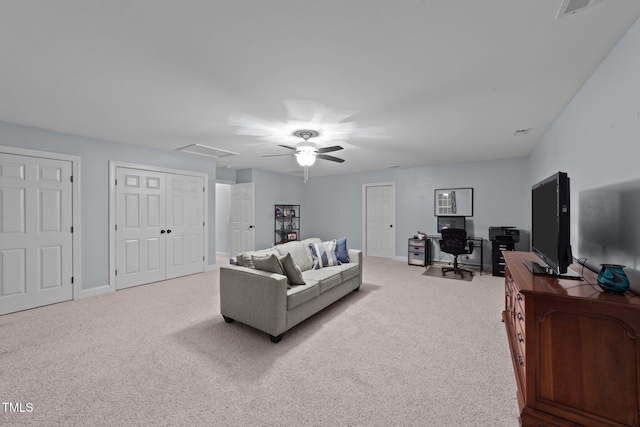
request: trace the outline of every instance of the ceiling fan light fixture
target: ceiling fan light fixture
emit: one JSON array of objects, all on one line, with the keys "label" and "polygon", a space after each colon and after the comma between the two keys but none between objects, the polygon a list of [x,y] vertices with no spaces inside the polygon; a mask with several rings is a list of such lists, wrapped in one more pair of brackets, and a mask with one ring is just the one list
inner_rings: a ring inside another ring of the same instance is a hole
[{"label": "ceiling fan light fixture", "polygon": [[315,163],[316,159],[316,150],[311,147],[301,147],[296,154],[296,158],[298,165],[306,167],[311,166]]}]

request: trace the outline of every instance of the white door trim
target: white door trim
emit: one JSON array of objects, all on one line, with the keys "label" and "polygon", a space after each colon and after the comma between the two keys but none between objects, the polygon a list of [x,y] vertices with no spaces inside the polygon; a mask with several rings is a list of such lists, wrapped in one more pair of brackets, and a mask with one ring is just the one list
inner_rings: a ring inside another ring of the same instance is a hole
[{"label": "white door trim", "polygon": [[109,290],[113,293],[116,289],[116,278],[115,274],[116,262],[116,235],[115,231],[116,217],[116,208],[115,204],[116,198],[116,188],[115,184],[116,174],[116,168],[120,167],[133,169],[137,169],[155,172],[168,173],[200,177],[203,178],[204,188],[204,229],[203,242],[204,268],[207,272],[209,255],[208,252],[208,230],[209,226],[208,215],[208,174],[204,173],[138,164],[116,161],[109,161]]},{"label": "white door trim", "polygon": [[362,243],[363,253],[366,257],[367,241],[367,228],[366,223],[367,205],[366,201],[367,197],[367,187],[388,186],[392,186],[394,196],[393,203],[394,227],[393,233],[394,237],[392,242],[393,254],[393,258],[395,258],[396,248],[396,231],[397,227],[395,226],[396,214],[396,182],[379,182],[375,183],[364,183],[362,187],[362,222]]},{"label": "white door trim", "polygon": [[72,241],[72,272],[74,280],[73,287],[73,299],[76,300],[81,297],[82,281],[82,250],[81,246],[82,238],[81,216],[80,167],[81,160],[79,156],[14,147],[0,145],[0,152],[10,154],[66,161],[71,162],[73,179],[72,186],[72,222],[73,226]]}]

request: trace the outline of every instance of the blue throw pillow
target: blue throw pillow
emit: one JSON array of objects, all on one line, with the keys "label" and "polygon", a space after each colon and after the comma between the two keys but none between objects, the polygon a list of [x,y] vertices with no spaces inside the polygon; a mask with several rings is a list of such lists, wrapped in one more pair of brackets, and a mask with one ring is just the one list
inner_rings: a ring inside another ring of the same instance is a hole
[{"label": "blue throw pillow", "polygon": [[336,243],[336,251],[335,249],[337,259],[341,263],[349,263],[348,251],[347,248],[347,239],[346,237],[335,241],[337,242]]},{"label": "blue throw pillow", "polygon": [[330,266],[339,265],[339,261],[337,259],[335,249],[335,240],[328,242],[314,243],[310,243],[309,246],[312,252],[314,264],[312,268],[317,269]]}]

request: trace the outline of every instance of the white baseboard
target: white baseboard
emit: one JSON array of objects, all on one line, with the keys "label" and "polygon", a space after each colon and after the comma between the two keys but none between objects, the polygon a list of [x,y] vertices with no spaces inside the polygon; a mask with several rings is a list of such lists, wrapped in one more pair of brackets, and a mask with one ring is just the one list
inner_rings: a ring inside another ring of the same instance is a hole
[{"label": "white baseboard", "polygon": [[110,292],[110,286],[108,285],[105,285],[97,287],[88,289],[81,289],[80,299],[105,294]]}]

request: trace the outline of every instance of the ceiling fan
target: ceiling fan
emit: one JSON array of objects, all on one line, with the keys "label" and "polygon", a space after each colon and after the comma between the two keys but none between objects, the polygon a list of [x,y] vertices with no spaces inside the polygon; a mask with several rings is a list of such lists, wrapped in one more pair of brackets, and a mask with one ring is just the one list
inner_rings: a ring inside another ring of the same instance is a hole
[{"label": "ceiling fan", "polygon": [[304,167],[305,171],[305,183],[308,178],[308,167],[313,165],[317,158],[339,163],[343,163],[345,160],[337,157],[325,154],[326,153],[342,150],[344,148],[338,145],[318,148],[315,142],[309,141],[309,139],[318,136],[320,132],[313,130],[308,130],[304,129],[295,131],[291,134],[304,140],[300,142],[294,147],[278,144],[281,147],[295,151],[295,153],[280,154],[274,155],[266,155],[261,157],[295,156],[298,164]]}]

